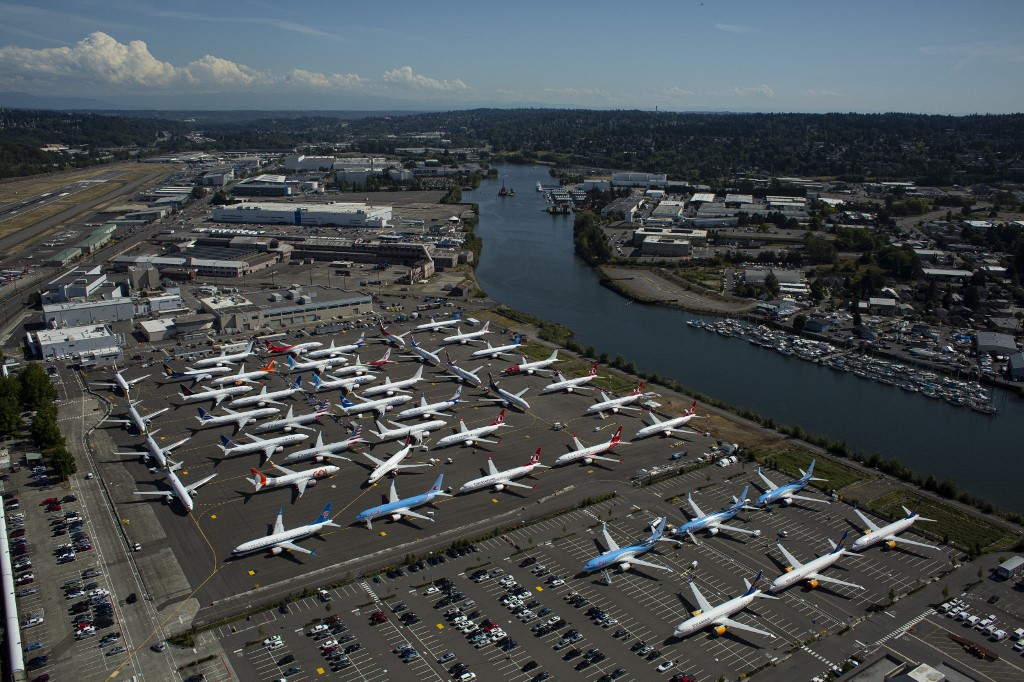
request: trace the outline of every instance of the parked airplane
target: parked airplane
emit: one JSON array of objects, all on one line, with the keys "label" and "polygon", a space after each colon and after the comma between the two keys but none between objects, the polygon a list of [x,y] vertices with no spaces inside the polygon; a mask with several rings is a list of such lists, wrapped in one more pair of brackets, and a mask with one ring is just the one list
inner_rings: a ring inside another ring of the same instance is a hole
[{"label": "parked airplane", "polygon": [[545,359],[534,361],[527,361],[526,357],[522,356],[519,364],[509,367],[502,371],[502,376],[509,376],[521,374],[527,374],[531,375],[537,373],[543,374],[553,371],[546,369],[558,361],[558,349],[555,349],[549,357]]},{"label": "parked airplane", "polygon": [[480,330],[473,332],[462,332],[461,328],[457,328],[457,333],[453,335],[445,337],[441,341],[442,345],[451,344],[460,344],[475,343],[487,333],[491,333],[489,330],[489,321],[487,321]]},{"label": "parked airplane", "polygon": [[259,434],[277,431],[291,432],[296,429],[313,430],[308,425],[318,421],[323,415],[330,413],[331,407],[328,399],[324,399],[312,413],[295,416],[293,412],[293,406],[289,406],[287,414],[284,418],[268,421],[261,424],[254,429],[253,433]]},{"label": "parked airplane", "polygon": [[445,354],[446,362],[443,367],[452,374],[451,378],[457,381],[461,381],[466,384],[472,387],[481,387],[483,383],[478,374],[484,367],[483,365],[472,371],[459,367],[454,360],[452,360],[446,350]]},{"label": "parked airplane", "polygon": [[404,349],[406,346],[404,337],[412,332],[406,332],[402,334],[395,334],[391,332],[385,327],[381,321],[378,321],[378,327],[382,336],[379,340],[393,347]]},{"label": "parked airplane", "polygon": [[426,402],[425,396],[421,396],[420,406],[407,409],[397,414],[395,420],[402,420],[417,417],[421,417],[425,419],[435,416],[439,416],[443,412],[454,408],[457,403],[462,402],[460,398],[461,394],[462,386],[458,386],[450,399],[430,404]]},{"label": "parked airplane", "polygon": [[636,435],[632,440],[636,441],[653,435],[660,434],[664,437],[675,435],[693,434],[698,436],[698,432],[688,428],[679,428],[698,416],[695,413],[696,401],[694,401],[690,408],[679,417],[662,420],[652,411],[648,412],[650,418],[653,423],[640,429]]},{"label": "parked airplane", "polygon": [[902,506],[906,516],[884,526],[878,526],[858,509],[853,509],[868,528],[863,535],[857,538],[851,545],[851,550],[857,552],[884,541],[890,549],[895,549],[898,543],[929,549],[938,549],[938,547],[904,538],[897,538],[898,534],[907,530],[917,521],[933,522],[936,520],[923,517],[917,513],[922,500],[918,500],[912,511]]},{"label": "parked airplane", "polygon": [[488,373],[489,382],[488,391],[498,397],[492,398],[481,398],[480,400],[486,402],[496,402],[506,407],[514,407],[524,412],[530,409],[529,403],[521,397],[529,390],[528,386],[518,393],[512,393],[505,389],[500,388],[498,382]]},{"label": "parked airplane", "polygon": [[145,435],[145,442],[146,452],[114,452],[115,455],[124,456],[143,457],[144,461],[149,462],[154,459],[158,467],[167,467],[167,456],[177,447],[188,441],[189,437],[168,446],[161,447],[153,437],[160,430],[153,430]]},{"label": "parked airplane", "polygon": [[361,334],[358,340],[352,344],[341,346],[336,346],[333,338],[329,347],[305,352],[304,357],[309,360],[314,360],[326,358],[335,358],[349,355],[357,351],[365,345],[365,334]]},{"label": "parked airplane", "polygon": [[275,453],[283,450],[286,446],[298,443],[308,439],[308,434],[291,433],[267,439],[262,439],[250,434],[246,434],[253,442],[241,444],[236,443],[221,434],[221,446],[224,456],[230,455],[242,455],[257,452],[262,453],[264,457],[261,461],[261,465]]},{"label": "parked airplane", "polygon": [[368,528],[372,528],[372,521],[377,518],[388,517],[394,521],[398,521],[404,517],[410,517],[434,522],[432,516],[420,514],[412,510],[422,505],[431,504],[434,498],[440,496],[449,497],[448,493],[442,491],[443,474],[441,474],[430,489],[425,493],[405,499],[399,499],[396,490],[395,481],[392,481],[387,503],[360,512],[356,517],[356,522],[365,522]]},{"label": "parked airplane", "polygon": [[226,414],[214,416],[201,408],[197,408],[198,412],[197,418],[202,427],[211,426],[218,426],[226,424],[234,424],[237,430],[242,430],[249,423],[265,417],[279,413],[279,408],[271,407],[265,407],[243,412],[234,411],[224,407]]},{"label": "parked airplane", "polygon": [[421,446],[426,438],[432,431],[448,425],[444,420],[433,420],[426,422],[415,422],[410,425],[399,424],[395,422],[390,422],[399,428],[390,429],[380,421],[375,421],[378,431],[371,431],[383,442],[405,438],[412,438]]},{"label": "parked airplane", "polygon": [[602,571],[606,584],[611,584],[611,577],[608,569],[618,567],[622,573],[634,566],[640,566],[662,570],[671,573],[673,569],[655,563],[644,561],[638,558],[655,547],[659,541],[671,541],[664,537],[664,533],[667,519],[661,517],[651,524],[653,528],[652,535],[638,543],[622,547],[617,544],[607,530],[606,524],[602,522],[602,532],[608,550],[598,556],[589,560],[583,565],[582,570],[587,572]]},{"label": "parked airplane", "polygon": [[[376,380],[375,376],[366,374],[348,377],[337,377],[327,374],[314,373],[312,382],[316,391],[324,390],[341,389],[346,392],[351,391],[366,383],[370,383]],[[326,376],[328,380],[323,380],[321,376]]]},{"label": "parked airplane", "polygon": [[536,452],[530,459],[528,464],[503,471],[499,471],[493,463],[492,459],[488,456],[488,474],[478,478],[470,480],[461,486],[459,493],[466,493],[490,487],[496,491],[500,491],[509,486],[533,490],[534,486],[516,482],[517,479],[531,474],[535,468],[550,468],[545,465],[540,464],[540,447]]},{"label": "parked airplane", "polygon": [[250,481],[254,486],[257,493],[264,488],[269,488],[287,486],[294,486],[297,490],[300,499],[308,486],[315,486],[319,480],[332,476],[341,469],[334,465],[326,465],[305,471],[294,471],[276,464],[271,464],[278,470],[284,472],[283,475],[269,478],[255,468],[249,469],[254,476]]},{"label": "parked airplane", "polygon": [[319,463],[329,459],[338,459],[352,461],[348,458],[334,453],[349,449],[359,443],[368,443],[359,436],[361,436],[362,426],[357,426],[352,435],[344,440],[327,443],[323,442],[322,432],[318,433],[316,443],[312,447],[294,451],[285,457],[284,464],[291,464],[311,459],[315,462]]},{"label": "parked airplane", "polygon": [[812,477],[816,459],[812,461],[806,473],[801,469],[801,478],[783,486],[776,486],[764,475],[760,467],[756,471],[769,489],[755,500],[755,507],[764,508],[777,502],[787,507],[794,500],[813,502],[828,502],[828,501],[810,497],[802,496],[795,494],[805,488],[810,481],[825,481],[826,479]]},{"label": "parked airplane", "polygon": [[195,483],[185,486],[174,472],[184,465],[180,463],[173,463],[167,470],[166,480],[171,489],[170,491],[134,491],[134,495],[147,496],[162,496],[169,503],[172,499],[177,499],[187,512],[191,512],[194,506],[192,499],[196,494],[197,489],[218,475],[215,473]]},{"label": "parked airplane", "polygon": [[576,390],[592,390],[592,388],[585,385],[597,378],[597,371],[598,363],[594,363],[590,371],[587,375],[579,377],[567,379],[557,370],[554,371],[554,381],[544,387],[540,392],[542,394],[564,390],[568,393],[572,393]]},{"label": "parked airplane", "polygon": [[247,350],[231,354],[223,351],[220,356],[209,358],[205,358],[195,361],[192,366],[198,369],[223,366],[233,364],[238,361],[244,360],[249,356],[254,354],[254,342],[250,342],[248,346]]},{"label": "parked airplane", "polygon": [[306,351],[317,349],[322,347],[322,343],[315,341],[301,343],[292,345],[286,344],[275,344],[268,340],[264,341],[267,350],[272,354],[286,354],[298,355]]},{"label": "parked airplane", "polygon": [[212,385],[223,386],[229,384],[242,382],[247,383],[259,383],[253,380],[261,380],[267,377],[267,375],[274,371],[275,365],[274,359],[270,359],[261,369],[253,371],[245,372],[243,363],[239,372],[235,374],[213,378],[210,382]]},{"label": "parked airplane", "polygon": [[639,401],[644,395],[643,391],[644,383],[640,382],[635,390],[631,393],[625,396],[612,398],[603,392],[600,393],[601,397],[599,401],[587,408],[584,415],[599,414],[603,419],[607,412],[616,413],[621,410],[640,410],[640,408],[630,407],[631,403]]},{"label": "parked airplane", "polygon": [[695,536],[695,532],[704,531],[710,536],[717,535],[719,531],[724,531],[749,535],[755,538],[761,536],[761,531],[756,529],[752,530],[730,526],[723,523],[738,515],[740,511],[744,509],[747,502],[746,496],[749,486],[745,486],[739,497],[733,499],[733,504],[718,512],[705,515],[693,500],[691,495],[687,493],[687,500],[694,514],[694,518],[685,523],[674,531],[673,535],[680,537],[689,537],[695,544],[699,544]]},{"label": "parked airplane", "polygon": [[830,553],[820,556],[804,564],[797,559],[777,541],[776,544],[790,565],[783,574],[776,578],[768,588],[768,592],[777,593],[805,579],[813,590],[821,583],[835,584],[860,589],[866,589],[861,585],[822,575],[822,571],[832,566],[844,555],[855,554],[844,548],[849,531],[845,531],[838,543],[829,542],[833,549]]},{"label": "parked airplane", "polygon": [[477,443],[487,443],[496,444],[501,441],[488,440],[484,437],[494,433],[504,426],[511,426],[504,423],[505,412],[503,408],[497,418],[490,424],[469,429],[465,425],[464,421],[460,420],[459,429],[456,433],[439,439],[435,445],[435,449],[443,448],[451,445],[460,444],[464,446],[471,446]]},{"label": "parked airplane", "polygon": [[412,377],[405,379],[395,381],[391,381],[389,377],[385,377],[385,383],[363,389],[362,394],[363,397],[370,398],[379,395],[384,395],[391,396],[398,392],[408,393],[407,389],[422,380],[424,367],[420,366]]},{"label": "parked airplane", "polygon": [[621,442],[621,433],[622,429],[621,424],[608,442],[590,446],[584,446],[574,434],[573,439],[575,450],[560,456],[554,461],[554,466],[559,466],[581,461],[588,465],[597,460],[622,464],[622,460],[614,458],[599,456],[604,453],[609,452],[619,445],[626,445],[630,444]]},{"label": "parked airplane", "polygon": [[126,380],[119,371],[115,367],[114,377],[112,382],[91,382],[91,385],[96,386],[113,388],[119,390],[124,397],[128,398],[131,388],[137,383],[148,377],[148,374],[131,380]]},{"label": "parked airplane", "polygon": [[331,373],[330,378],[346,377],[350,375],[362,376],[374,371],[375,368],[361,362],[357,354],[355,363],[342,366],[332,366],[330,369]]},{"label": "parked airplane", "polygon": [[300,361],[296,360],[296,356],[288,354],[287,362],[289,371],[293,372],[310,370],[319,371],[324,371],[329,370],[338,365],[345,364],[346,359],[338,357],[319,360]]},{"label": "parked airplane", "polygon": [[286,531],[283,525],[283,509],[279,511],[273,530],[268,536],[259,539],[246,542],[238,546],[232,551],[232,555],[237,556],[259,551],[266,549],[272,555],[279,555],[285,550],[290,550],[316,556],[315,551],[304,549],[293,542],[319,533],[324,527],[340,527],[331,520],[331,503],[328,503],[315,520],[306,526],[302,526]]},{"label": "parked airplane", "polygon": [[691,577],[689,583],[699,607],[692,617],[677,625],[672,635],[677,638],[682,638],[709,626],[714,626],[714,632],[718,635],[724,635],[729,628],[758,634],[772,638],[777,637],[773,633],[744,624],[730,618],[745,609],[757,598],[777,598],[762,591],[759,586],[763,578],[763,571],[759,571],[753,583],[743,580],[747,588],[743,594],[713,607],[701,593]]},{"label": "parked airplane", "polygon": [[483,358],[497,359],[510,354],[521,345],[521,334],[516,334],[513,338],[513,343],[501,346],[492,346],[487,342],[487,348],[473,351],[469,356],[470,359]]},{"label": "parked airplane", "polygon": [[[180,395],[184,403],[193,402],[204,402],[207,400],[213,400],[215,408],[221,404],[226,398],[243,394],[253,390],[253,386],[245,385],[240,386],[232,386],[215,389],[204,386],[199,387],[201,390],[194,392],[187,387],[182,386],[182,391]],[[231,401],[230,405],[235,406],[238,400],[236,399]]]},{"label": "parked airplane", "polygon": [[169,410],[171,408],[164,408],[148,415],[143,415],[139,413],[135,406],[141,403],[138,401],[128,401],[128,419],[111,419],[105,420],[110,422],[123,424],[127,427],[130,426],[134,428],[137,435],[144,436],[148,432],[148,428],[150,421],[159,415]]},{"label": "parked airplane", "polygon": [[392,455],[387,460],[382,460],[367,453],[361,453],[375,465],[368,478],[367,485],[371,486],[384,477],[389,475],[393,477],[397,475],[402,469],[427,467],[432,465],[428,463],[406,464],[402,463],[412,449],[411,440],[407,438],[404,445],[399,451]]},{"label": "parked airplane", "polygon": [[435,366],[441,366],[442,362],[436,354],[435,352],[431,352],[424,347],[419,345],[415,340],[414,337],[410,337],[411,341],[411,352],[415,355],[410,357],[414,357],[425,363]]},{"label": "parked airplane", "polygon": [[454,329],[459,323],[461,319],[461,310],[458,310],[453,317],[447,320],[437,321],[432,317],[429,318],[430,322],[421,324],[415,327],[412,331],[417,332],[425,331],[430,332],[445,329]]},{"label": "parked airplane", "polygon": [[[268,392],[267,387],[263,386],[259,394],[233,399],[228,405],[231,409],[235,409],[254,405],[262,407],[271,404],[283,404],[277,399],[288,397],[301,391],[302,376],[301,375],[296,377],[288,388]],[[251,387],[245,387],[244,388],[251,389]]]},{"label": "parked airplane", "polygon": [[167,364],[163,364],[164,378],[170,380],[190,380],[197,382],[207,380],[232,371],[231,367],[223,366],[214,366],[206,368],[188,368],[178,371],[171,369]]},{"label": "parked airplane", "polygon": [[384,368],[388,364],[397,364],[397,362],[390,360],[391,350],[389,347],[380,359],[365,363],[371,370]]},{"label": "parked airplane", "polygon": [[[347,395],[342,397],[342,401],[339,405],[339,407],[345,415],[354,415],[366,412],[373,412],[381,417],[387,411],[398,405],[403,404],[411,400],[411,396],[405,395],[399,395],[381,398],[374,400],[366,400],[352,392]],[[360,403],[355,403],[349,400],[349,395],[363,401]]]}]

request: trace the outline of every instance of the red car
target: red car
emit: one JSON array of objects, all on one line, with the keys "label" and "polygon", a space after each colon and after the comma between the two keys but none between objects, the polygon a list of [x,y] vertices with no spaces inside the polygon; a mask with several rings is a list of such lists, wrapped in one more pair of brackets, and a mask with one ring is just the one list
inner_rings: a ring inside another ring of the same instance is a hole
[{"label": "red car", "polygon": [[46,512],[57,512],[62,510],[62,506],[58,501],[57,503],[53,503],[47,506]]},{"label": "red car", "polygon": [[379,610],[372,613],[370,617],[371,623],[375,624],[379,624],[388,621],[388,616],[382,611]]},{"label": "red car", "polygon": [[40,506],[49,505],[51,505],[59,502],[59,498],[52,497],[44,500],[40,502]]},{"label": "red car", "polygon": [[328,656],[336,651],[340,650],[340,646],[331,646],[325,647],[322,651],[322,655]]}]

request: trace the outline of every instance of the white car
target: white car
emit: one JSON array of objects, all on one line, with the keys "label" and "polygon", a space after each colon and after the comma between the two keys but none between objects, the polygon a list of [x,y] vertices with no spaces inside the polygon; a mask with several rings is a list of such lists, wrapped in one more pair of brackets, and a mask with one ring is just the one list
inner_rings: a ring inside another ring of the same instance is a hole
[{"label": "white car", "polygon": [[267,651],[275,651],[284,647],[285,645],[283,641],[279,641],[267,646]]},{"label": "white car", "polygon": [[311,635],[328,630],[328,626],[322,623],[317,625],[310,629],[309,634]]},{"label": "white car", "polygon": [[93,597],[101,597],[109,595],[109,591],[103,588],[97,588],[88,592],[88,596]]},{"label": "white car", "polygon": [[564,584],[565,581],[561,578],[559,577],[552,580],[551,580],[549,584],[553,587],[559,586]]},{"label": "white car", "polygon": [[431,586],[425,591],[424,596],[429,596],[437,593],[440,591],[438,587],[434,586]]},{"label": "white car", "polygon": [[338,640],[331,638],[333,639],[328,639],[320,643],[320,648],[322,649],[333,646],[338,646]]},{"label": "white car", "polygon": [[43,616],[32,616],[25,619],[20,625],[24,628],[30,628],[42,624],[44,620]]},{"label": "white car", "polygon": [[666,660],[661,664],[657,667],[657,671],[662,672],[666,671],[674,666],[674,662],[671,660]]},{"label": "white car", "polygon": [[271,645],[282,641],[282,635],[277,634],[263,640],[264,646],[271,646]]}]

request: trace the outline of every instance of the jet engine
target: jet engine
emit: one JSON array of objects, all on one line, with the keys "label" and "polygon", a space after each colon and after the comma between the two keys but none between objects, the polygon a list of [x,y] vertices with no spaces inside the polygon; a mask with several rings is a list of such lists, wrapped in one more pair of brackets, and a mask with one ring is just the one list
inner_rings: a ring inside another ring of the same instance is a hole
[{"label": "jet engine", "polygon": [[719,625],[714,628],[714,632],[719,636],[725,635],[727,631],[727,627],[723,625]]},{"label": "jet engine", "polygon": [[272,547],[268,550],[269,554],[274,556],[279,555],[283,552],[283,548],[274,546],[276,547]]}]

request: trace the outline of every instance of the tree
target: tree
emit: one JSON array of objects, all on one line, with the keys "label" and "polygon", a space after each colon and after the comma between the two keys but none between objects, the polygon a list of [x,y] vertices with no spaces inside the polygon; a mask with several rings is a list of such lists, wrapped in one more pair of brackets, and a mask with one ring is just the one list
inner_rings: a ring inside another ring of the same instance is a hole
[{"label": "tree", "polygon": [[807,320],[807,316],[801,313],[795,316],[793,320],[792,327],[795,332],[799,333],[804,331],[806,324]]},{"label": "tree", "polygon": [[772,297],[777,297],[781,290],[780,284],[778,279],[774,272],[770,272],[765,279],[764,288],[770,293]]},{"label": "tree", "polygon": [[45,405],[53,406],[57,396],[57,391],[39,363],[31,362],[19,374],[19,380],[21,384],[21,401],[25,410],[38,410]]}]

